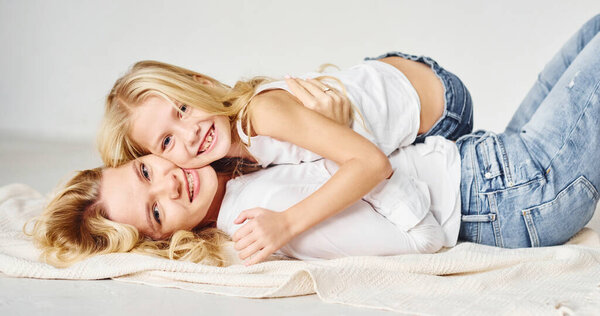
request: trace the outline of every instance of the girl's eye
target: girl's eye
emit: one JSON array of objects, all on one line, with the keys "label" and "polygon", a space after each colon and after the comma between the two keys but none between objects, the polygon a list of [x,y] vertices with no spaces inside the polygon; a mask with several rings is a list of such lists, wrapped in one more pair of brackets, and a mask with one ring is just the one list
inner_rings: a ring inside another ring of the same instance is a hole
[{"label": "girl's eye", "polygon": [[167,148],[167,146],[171,143],[172,137],[173,136],[166,136],[163,140],[161,145],[163,150]]},{"label": "girl's eye", "polygon": [[155,203],[152,209],[152,214],[154,218],[158,224],[161,224],[160,215],[158,207],[157,203],[156,205]]},{"label": "girl's eye", "polygon": [[188,110],[188,106],[184,104],[183,104],[179,107],[178,116],[180,119],[183,118],[183,114],[181,113],[186,113]]},{"label": "girl's eye", "polygon": [[149,173],[149,172],[147,168],[144,163],[141,163],[140,165],[140,169],[142,176],[148,180],[150,180]]}]

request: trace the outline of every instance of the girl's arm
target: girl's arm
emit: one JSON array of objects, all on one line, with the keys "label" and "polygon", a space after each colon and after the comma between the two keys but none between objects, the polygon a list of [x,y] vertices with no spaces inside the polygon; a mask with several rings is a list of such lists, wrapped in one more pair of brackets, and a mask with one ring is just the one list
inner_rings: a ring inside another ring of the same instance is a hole
[{"label": "girl's arm", "polygon": [[253,130],[247,132],[252,135],[263,135],[298,145],[335,162],[339,165],[339,169],[326,183],[310,196],[283,212],[279,213],[257,208],[243,211],[234,222],[238,225],[247,219],[252,219],[234,233],[232,237],[241,259],[252,258],[245,263],[252,264],[261,261],[280,248],[294,237],[342,210],[358,200],[372,189],[382,180],[388,177],[392,172],[389,160],[375,145],[349,128],[336,123],[304,107],[287,92],[280,90],[272,90],[256,96],[250,105],[250,118]]},{"label": "girl's arm", "polygon": [[348,97],[331,87],[329,91],[325,92],[322,90],[328,86],[313,79],[304,80],[286,76],[285,80],[293,95],[298,98],[301,103],[306,107],[323,115],[343,125],[349,126],[351,122],[351,114],[352,109]]}]

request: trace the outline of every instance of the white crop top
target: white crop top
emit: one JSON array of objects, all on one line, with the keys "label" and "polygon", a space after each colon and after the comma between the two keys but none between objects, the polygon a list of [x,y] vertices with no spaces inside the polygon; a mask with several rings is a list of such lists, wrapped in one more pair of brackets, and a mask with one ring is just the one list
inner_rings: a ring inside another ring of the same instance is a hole
[{"label": "white crop top", "polygon": [[[313,78],[324,75],[335,77],[343,83],[347,91],[349,99],[365,119],[366,131],[360,120],[360,116],[355,113],[351,128],[356,132],[376,144],[387,156],[395,150],[410,144],[416,139],[420,122],[420,102],[417,92],[403,73],[393,66],[376,60],[369,60],[344,70],[325,73],[309,73],[297,77],[302,78]],[[271,137],[258,135],[250,138],[250,145],[248,149],[262,167],[266,167],[272,164],[297,164],[303,162],[314,161],[322,157],[314,153],[290,143],[277,140]],[[285,81],[275,81],[261,86],[256,89],[255,95],[263,91],[273,89],[283,89],[291,93]],[[241,121],[237,121],[237,129],[241,140],[247,144],[248,137],[243,131]],[[342,91],[336,82],[329,80],[328,84]]]}]

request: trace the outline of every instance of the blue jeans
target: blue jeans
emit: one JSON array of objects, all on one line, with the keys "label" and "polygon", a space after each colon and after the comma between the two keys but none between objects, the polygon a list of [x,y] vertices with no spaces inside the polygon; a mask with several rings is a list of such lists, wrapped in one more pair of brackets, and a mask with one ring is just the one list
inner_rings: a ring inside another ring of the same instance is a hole
[{"label": "blue jeans", "polygon": [[520,106],[504,132],[500,134],[483,131],[478,131],[460,138],[457,142],[462,161],[461,191],[462,195],[462,218],[459,240],[509,248],[551,246],[564,243],[585,226],[592,217],[599,199],[600,173],[600,14],[591,19],[571,38],[545,67],[539,76],[537,81]]},{"label": "blue jeans", "polygon": [[471,132],[473,127],[473,108],[470,94],[466,87],[457,76],[441,67],[436,61],[428,57],[411,55],[395,51],[375,57],[366,57],[365,60],[375,60],[393,56],[399,57],[423,63],[429,66],[440,80],[444,87],[445,106],[442,116],[426,133],[418,135],[414,143],[422,143],[427,136],[438,135],[451,140],[456,140],[460,137]]}]

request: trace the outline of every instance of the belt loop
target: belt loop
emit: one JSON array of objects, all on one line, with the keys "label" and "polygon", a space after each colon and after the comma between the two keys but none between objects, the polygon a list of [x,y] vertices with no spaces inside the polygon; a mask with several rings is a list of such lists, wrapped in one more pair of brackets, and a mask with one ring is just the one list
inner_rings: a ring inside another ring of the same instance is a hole
[{"label": "belt loop", "polygon": [[498,136],[499,135],[493,134],[494,139],[497,145],[498,150],[501,156],[502,166],[503,171],[507,181],[507,186],[510,187],[514,186],[514,181],[513,183],[512,175],[510,172],[508,158],[504,147],[503,144]]}]

